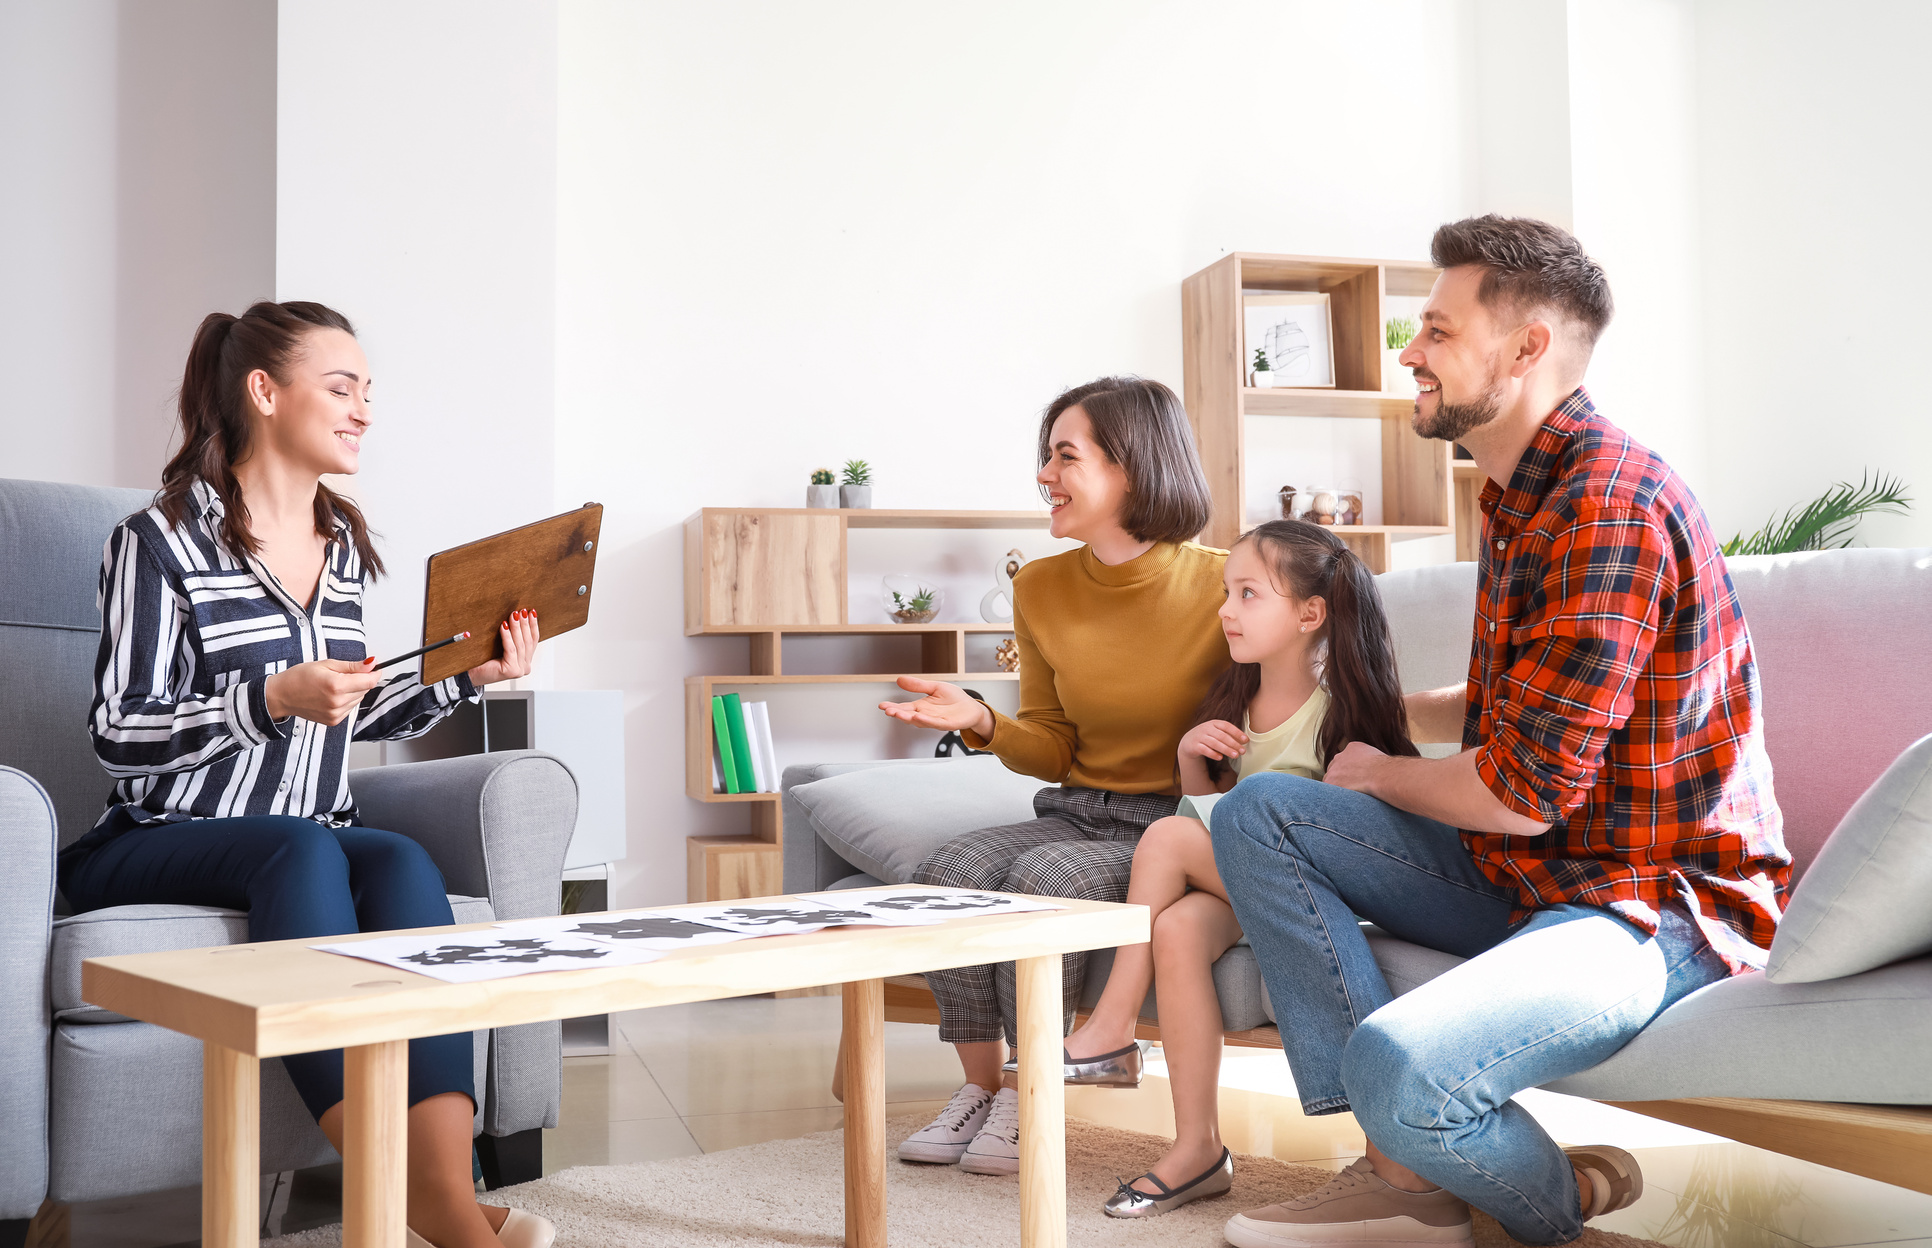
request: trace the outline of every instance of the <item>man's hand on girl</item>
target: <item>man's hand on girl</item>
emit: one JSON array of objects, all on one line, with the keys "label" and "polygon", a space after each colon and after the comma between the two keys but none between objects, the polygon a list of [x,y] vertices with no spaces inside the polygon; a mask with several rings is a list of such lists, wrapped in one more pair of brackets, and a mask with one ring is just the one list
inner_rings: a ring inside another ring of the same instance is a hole
[{"label": "man's hand on girl", "polygon": [[924,696],[910,702],[880,702],[878,708],[890,716],[916,726],[946,731],[971,731],[989,740],[996,725],[990,710],[959,687],[950,683],[925,680],[911,676],[901,676],[896,683],[901,689]]},{"label": "man's hand on girl", "polygon": [[1389,756],[1374,747],[1358,741],[1351,741],[1328,762],[1324,776],[1327,783],[1355,791],[1373,794],[1372,787],[1381,767]]},{"label": "man's hand on girl", "polygon": [[1246,752],[1248,738],[1240,728],[1228,721],[1214,720],[1198,724],[1184,735],[1179,746],[1180,756],[1187,757],[1211,758],[1224,761],[1237,758]]},{"label": "man's hand on girl", "polygon": [[475,667],[468,674],[473,685],[482,686],[527,675],[531,670],[540,637],[539,623],[535,611],[519,610],[499,625],[500,656]]},{"label": "man's hand on girl", "polygon": [[327,726],[340,724],[359,704],[366,693],[383,681],[383,676],[371,669],[375,661],[373,656],[360,661],[322,660],[300,664],[269,676],[263,685],[269,716],[278,722],[292,715]]}]

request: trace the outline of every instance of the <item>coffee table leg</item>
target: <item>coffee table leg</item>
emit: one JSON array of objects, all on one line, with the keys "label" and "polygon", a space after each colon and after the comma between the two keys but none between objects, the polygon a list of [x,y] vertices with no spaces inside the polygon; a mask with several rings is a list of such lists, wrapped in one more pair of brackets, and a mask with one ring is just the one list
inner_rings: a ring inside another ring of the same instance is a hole
[{"label": "coffee table leg", "polygon": [[841,1049],[844,1100],[845,1242],[848,1248],[886,1248],[885,1127],[883,980],[876,979],[846,983],[842,987],[843,1039]]},{"label": "coffee table leg", "polygon": [[202,1208],[202,1243],[205,1248],[253,1248],[259,1241],[259,1058],[204,1041]]},{"label": "coffee table leg", "polygon": [[404,1248],[406,1203],[407,1041],[389,1041],[344,1049],[343,1248]]},{"label": "coffee table leg", "polygon": [[1067,1242],[1063,1059],[1062,955],[1055,954],[1016,961],[1017,1002],[1021,1237],[1022,1248],[1064,1248]]}]

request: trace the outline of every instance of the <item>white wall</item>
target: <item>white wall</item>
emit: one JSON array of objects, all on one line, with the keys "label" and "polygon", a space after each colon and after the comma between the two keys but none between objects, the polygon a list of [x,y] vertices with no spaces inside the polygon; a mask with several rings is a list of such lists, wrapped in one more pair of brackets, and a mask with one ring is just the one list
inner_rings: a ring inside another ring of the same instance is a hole
[{"label": "white wall", "polygon": [[[681,897],[686,834],[744,831],[742,811],[700,807],[681,796],[683,675],[744,669],[742,641],[681,638],[678,523],[701,505],[799,505],[809,469],[859,455],[874,463],[878,506],[1033,507],[1031,441],[1038,410],[1062,387],[1121,370],[1180,384],[1179,280],[1231,249],[1419,257],[1434,226],[1469,207],[1461,62],[1465,5],[1007,3],[972,6],[576,3],[560,10],[557,497],[611,503],[596,623],[556,646],[559,685],[619,684],[628,694],[632,849],[618,886],[627,903]],[[821,758],[930,751],[931,733],[900,741],[874,726],[873,691],[816,694]]]},{"label": "white wall", "polygon": [[534,0],[452,0],[401,4],[383,0],[284,0],[280,3],[276,296],[327,303],[352,319],[371,363],[375,420],[358,476],[345,484],[365,505],[391,573],[366,599],[372,645],[383,653],[401,652],[421,638],[423,561],[430,553],[553,513],[556,6]]},{"label": "white wall", "polygon": [[1707,361],[1704,400],[1712,469],[1703,494],[1721,534],[1754,530],[1772,516],[1870,468],[1902,476],[1918,501],[1910,518],[1872,518],[1859,533],[1868,545],[1932,545],[1932,428],[1917,392],[1932,370],[1925,311],[1932,270],[1925,232],[1932,173],[1925,156],[1932,101],[1924,87],[1923,48],[1932,36],[1932,7],[1909,0],[1818,6],[1784,0],[1705,0],[1698,6],[1697,101],[1703,312],[1695,347]]},{"label": "white wall", "polygon": [[156,486],[173,418],[173,397],[193,330],[207,311],[232,311],[273,292],[275,7],[250,0],[10,0],[0,4],[0,322],[0,375],[8,378],[7,429],[0,474],[80,483]]}]

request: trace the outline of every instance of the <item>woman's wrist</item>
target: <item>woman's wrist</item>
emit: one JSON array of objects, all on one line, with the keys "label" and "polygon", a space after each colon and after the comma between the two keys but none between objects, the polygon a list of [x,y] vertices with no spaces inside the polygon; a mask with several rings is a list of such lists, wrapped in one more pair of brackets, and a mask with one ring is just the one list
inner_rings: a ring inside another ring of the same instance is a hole
[{"label": "woman's wrist", "polygon": [[279,672],[269,675],[264,682],[264,701],[270,720],[278,721],[288,718],[291,712],[278,696],[284,673]]},{"label": "woman's wrist", "polygon": [[997,721],[989,707],[983,703],[979,703],[979,719],[968,729],[982,739],[990,743],[996,729]]}]

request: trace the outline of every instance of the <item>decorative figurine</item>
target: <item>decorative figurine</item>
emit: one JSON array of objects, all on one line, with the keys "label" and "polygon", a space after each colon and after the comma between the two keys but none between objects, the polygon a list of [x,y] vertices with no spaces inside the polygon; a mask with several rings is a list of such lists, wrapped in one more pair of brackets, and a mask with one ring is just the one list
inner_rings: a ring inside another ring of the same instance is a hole
[{"label": "decorative figurine", "polygon": [[1002,672],[1019,672],[1020,662],[1016,639],[1008,638],[1000,643],[996,650],[996,664]]},{"label": "decorative figurine", "polygon": [[983,596],[978,608],[983,620],[989,623],[1011,623],[1013,619],[1012,579],[1027,559],[1019,549],[1011,549],[996,562],[994,570],[996,585]]}]

